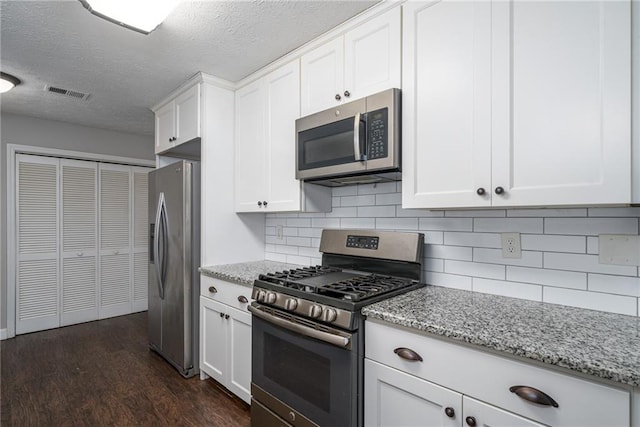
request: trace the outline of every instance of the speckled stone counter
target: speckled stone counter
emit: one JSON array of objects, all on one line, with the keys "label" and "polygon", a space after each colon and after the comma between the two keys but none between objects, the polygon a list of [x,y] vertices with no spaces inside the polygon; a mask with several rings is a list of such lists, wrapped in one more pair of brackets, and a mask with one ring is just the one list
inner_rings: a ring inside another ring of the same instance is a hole
[{"label": "speckled stone counter", "polygon": [[259,261],[231,264],[210,266],[205,266],[200,268],[201,273],[208,276],[248,286],[253,286],[254,281],[261,274],[263,274],[301,267],[300,265],[290,264],[272,261],[263,260]]},{"label": "speckled stone counter", "polygon": [[361,312],[369,318],[374,318],[459,341],[538,361],[633,386],[640,386],[640,318],[629,316],[458,290],[434,286],[427,287],[365,307]]}]

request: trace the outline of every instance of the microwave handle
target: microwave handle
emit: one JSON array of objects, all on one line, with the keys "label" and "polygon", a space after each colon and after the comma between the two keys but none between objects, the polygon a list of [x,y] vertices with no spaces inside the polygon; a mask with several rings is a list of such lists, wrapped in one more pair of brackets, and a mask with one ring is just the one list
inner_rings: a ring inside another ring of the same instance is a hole
[{"label": "microwave handle", "polygon": [[356,113],[354,120],[354,155],[355,161],[364,161],[366,158],[362,155],[360,141],[360,133],[361,113]]}]

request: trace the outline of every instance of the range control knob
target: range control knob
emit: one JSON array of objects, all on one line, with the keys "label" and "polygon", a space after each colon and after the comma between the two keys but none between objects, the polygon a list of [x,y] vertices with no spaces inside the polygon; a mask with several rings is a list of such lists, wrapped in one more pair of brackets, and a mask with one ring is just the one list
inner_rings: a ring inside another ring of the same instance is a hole
[{"label": "range control knob", "polygon": [[290,298],[285,301],[285,309],[289,311],[293,311],[297,308],[298,304],[298,300],[294,298]]},{"label": "range control knob", "polygon": [[265,301],[266,303],[270,304],[274,304],[276,301],[277,297],[276,293],[272,292],[266,292]]},{"label": "range control knob", "polygon": [[323,321],[330,323],[336,320],[337,316],[337,313],[335,309],[329,308],[324,311]]},{"label": "range control knob", "polygon": [[262,290],[258,290],[255,296],[255,299],[259,302],[265,302],[266,292]]},{"label": "range control knob", "polygon": [[322,314],[323,310],[322,306],[315,304],[310,308],[310,317],[315,318],[319,318]]}]

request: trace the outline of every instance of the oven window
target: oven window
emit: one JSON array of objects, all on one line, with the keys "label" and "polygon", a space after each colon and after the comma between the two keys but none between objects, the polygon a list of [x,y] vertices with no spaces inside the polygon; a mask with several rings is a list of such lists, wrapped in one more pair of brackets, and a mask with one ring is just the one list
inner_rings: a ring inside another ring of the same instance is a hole
[{"label": "oven window", "polygon": [[313,353],[270,334],[265,334],[265,355],[263,362],[264,375],[281,386],[297,394],[303,399],[326,412],[330,411],[330,372],[331,360]]}]

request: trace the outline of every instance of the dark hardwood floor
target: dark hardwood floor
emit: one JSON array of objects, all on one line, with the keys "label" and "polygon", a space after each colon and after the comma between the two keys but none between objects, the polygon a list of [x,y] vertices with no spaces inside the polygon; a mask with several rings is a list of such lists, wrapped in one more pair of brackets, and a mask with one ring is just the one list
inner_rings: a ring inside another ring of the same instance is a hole
[{"label": "dark hardwood floor", "polygon": [[149,426],[249,426],[249,406],[242,401],[225,393],[214,380],[201,381],[198,376],[186,380],[171,366],[147,347],[147,316],[144,312],[125,316],[24,335],[0,342],[0,425],[5,426]]}]

